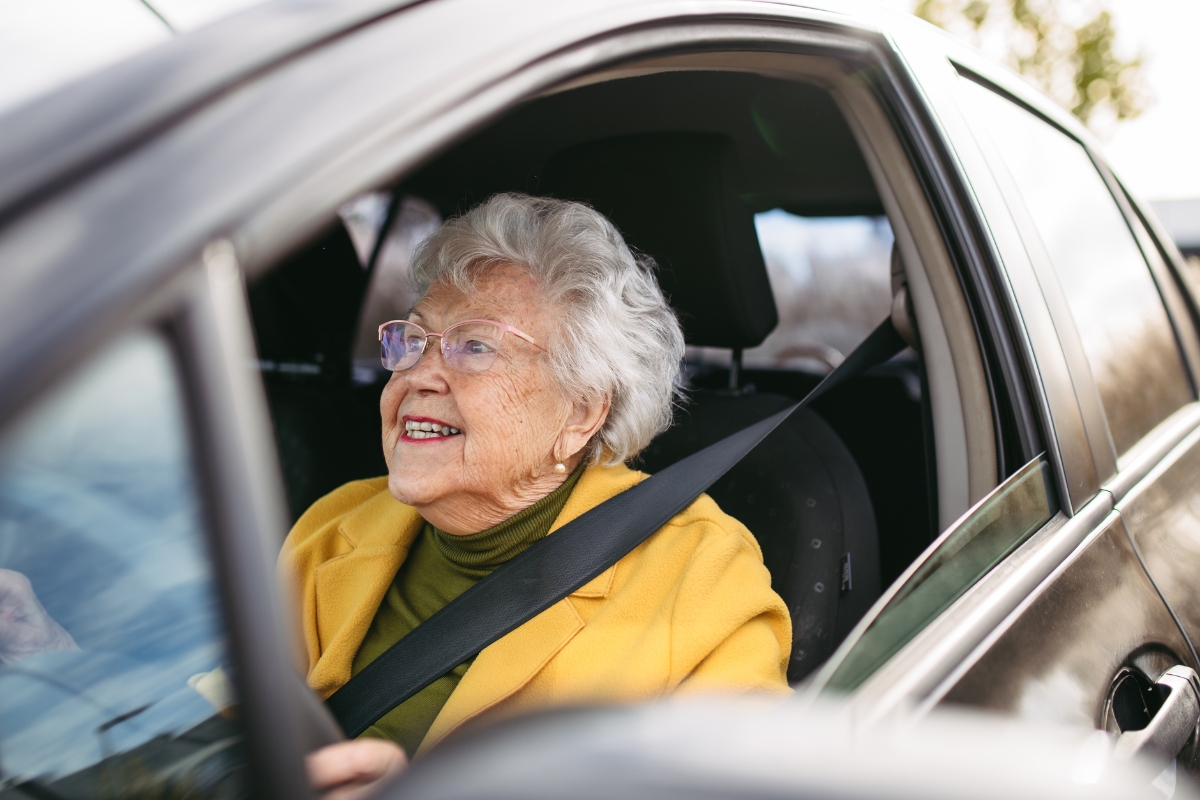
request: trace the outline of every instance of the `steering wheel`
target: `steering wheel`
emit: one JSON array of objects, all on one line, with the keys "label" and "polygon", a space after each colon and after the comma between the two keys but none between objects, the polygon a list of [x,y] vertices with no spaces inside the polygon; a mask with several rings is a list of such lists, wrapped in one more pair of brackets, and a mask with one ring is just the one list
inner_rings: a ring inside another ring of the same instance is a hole
[{"label": "steering wheel", "polygon": [[306,684],[301,676],[289,670],[295,678],[295,687],[293,693],[301,717],[300,721],[305,737],[304,744],[308,752],[346,740],[345,735],[336,719],[320,697]]}]

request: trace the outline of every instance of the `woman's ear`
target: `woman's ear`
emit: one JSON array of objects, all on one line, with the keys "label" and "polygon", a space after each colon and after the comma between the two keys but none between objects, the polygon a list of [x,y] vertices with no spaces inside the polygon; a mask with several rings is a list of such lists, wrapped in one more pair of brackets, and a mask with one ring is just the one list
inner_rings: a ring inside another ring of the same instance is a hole
[{"label": "woman's ear", "polygon": [[606,421],[611,405],[610,399],[606,398],[601,401],[589,404],[579,403],[574,404],[556,444],[556,458],[561,462],[572,458],[581,452]]}]

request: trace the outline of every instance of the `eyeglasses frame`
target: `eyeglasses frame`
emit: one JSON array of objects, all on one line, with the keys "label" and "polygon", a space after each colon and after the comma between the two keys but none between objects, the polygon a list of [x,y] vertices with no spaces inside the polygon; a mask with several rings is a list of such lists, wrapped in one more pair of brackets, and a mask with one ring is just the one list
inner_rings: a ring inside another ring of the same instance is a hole
[{"label": "eyeglasses frame", "polygon": [[542,351],[547,352],[533,337],[510,325],[493,320],[483,319],[467,319],[452,324],[439,333],[431,333],[418,324],[409,320],[392,320],[382,323],[377,330],[378,340],[381,344],[383,329],[391,324],[401,323],[415,327],[422,331],[425,335],[425,343],[420,356],[414,364],[405,370],[393,370],[397,371],[407,371],[413,369],[428,350],[432,337],[438,337],[443,343],[445,334],[457,327],[471,323],[485,323],[499,328],[505,333],[511,333]]}]

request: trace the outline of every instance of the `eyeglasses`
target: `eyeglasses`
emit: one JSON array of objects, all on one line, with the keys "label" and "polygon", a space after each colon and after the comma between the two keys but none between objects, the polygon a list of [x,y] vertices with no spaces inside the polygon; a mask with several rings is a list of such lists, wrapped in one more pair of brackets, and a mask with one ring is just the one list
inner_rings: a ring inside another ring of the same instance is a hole
[{"label": "eyeglasses", "polygon": [[378,330],[383,367],[393,372],[411,369],[417,364],[429,345],[429,340],[435,336],[441,339],[441,352],[447,364],[457,371],[475,373],[486,371],[493,365],[500,350],[505,333],[510,333],[545,351],[531,336],[509,325],[489,320],[464,320],[448,327],[441,333],[429,333],[415,323],[398,320],[383,323]]}]

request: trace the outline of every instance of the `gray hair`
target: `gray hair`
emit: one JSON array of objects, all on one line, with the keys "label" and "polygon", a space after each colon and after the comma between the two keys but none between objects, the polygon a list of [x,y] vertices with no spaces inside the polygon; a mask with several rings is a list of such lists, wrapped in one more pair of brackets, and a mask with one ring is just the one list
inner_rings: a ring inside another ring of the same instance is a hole
[{"label": "gray hair", "polygon": [[562,314],[547,358],[550,371],[566,397],[612,402],[607,419],[588,446],[588,461],[613,465],[632,459],[671,424],[674,404],[681,397],[684,338],[680,324],[657,283],[651,257],[633,254],[614,225],[597,211],[581,203],[507,193],[495,195],[464,215],[449,220],[418,249],[413,258],[412,274],[420,296],[440,282],[470,293],[476,278],[491,267],[511,264],[527,270],[546,300]]}]

